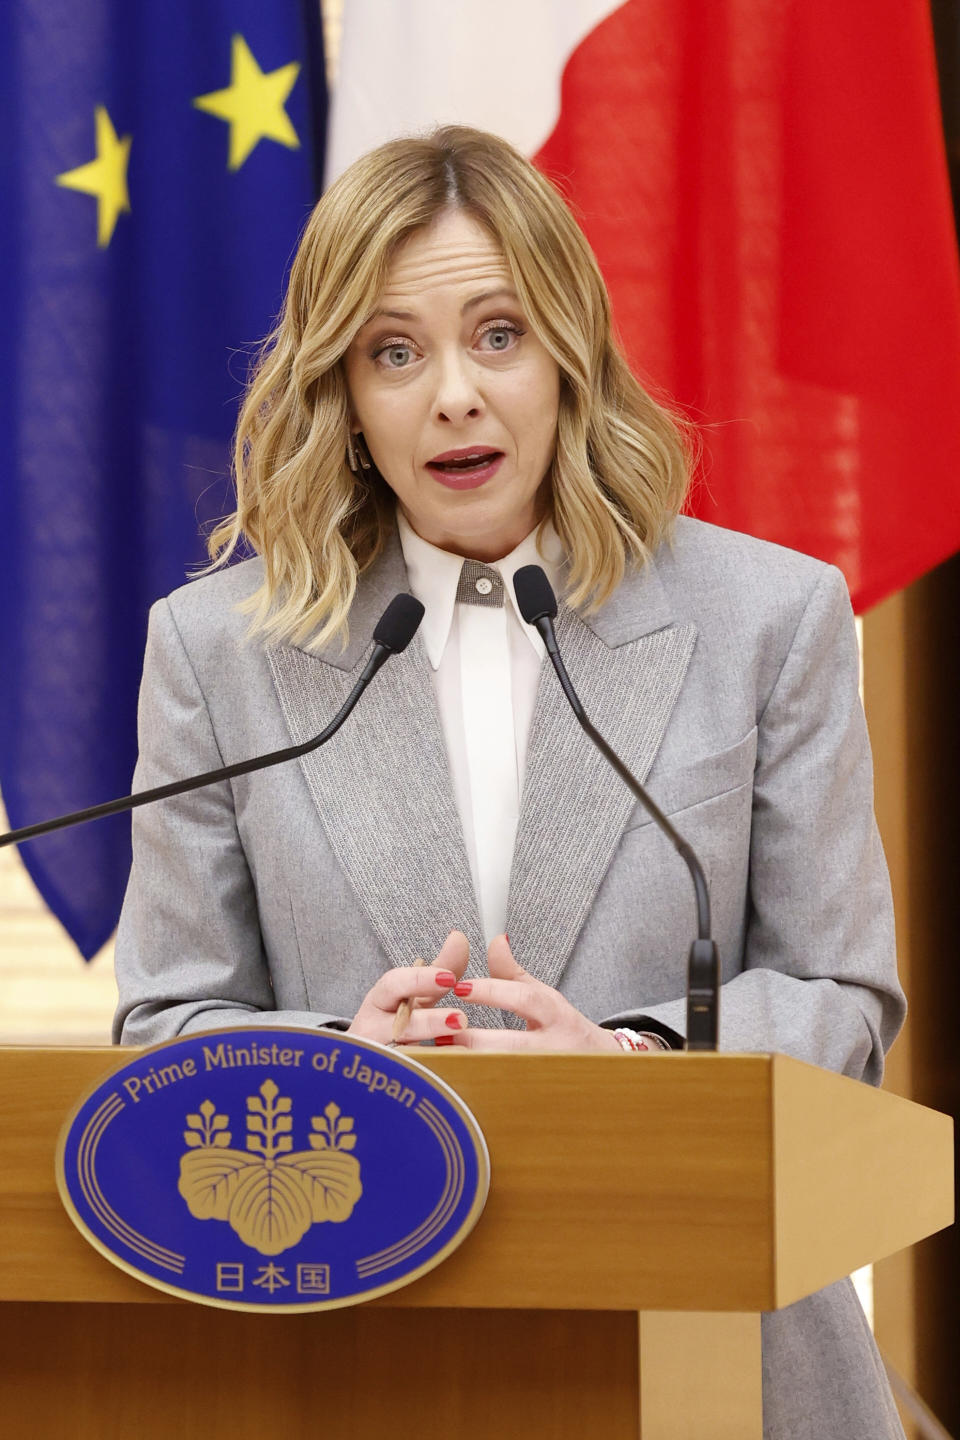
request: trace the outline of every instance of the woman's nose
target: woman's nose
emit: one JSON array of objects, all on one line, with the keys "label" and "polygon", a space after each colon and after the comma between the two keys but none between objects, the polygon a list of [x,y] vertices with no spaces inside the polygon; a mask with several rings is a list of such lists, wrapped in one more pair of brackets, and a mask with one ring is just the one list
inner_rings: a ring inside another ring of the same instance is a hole
[{"label": "woman's nose", "polygon": [[456,424],[481,414],[483,410],[483,400],[478,387],[474,368],[463,354],[448,354],[441,358],[435,401],[435,411],[437,419]]}]

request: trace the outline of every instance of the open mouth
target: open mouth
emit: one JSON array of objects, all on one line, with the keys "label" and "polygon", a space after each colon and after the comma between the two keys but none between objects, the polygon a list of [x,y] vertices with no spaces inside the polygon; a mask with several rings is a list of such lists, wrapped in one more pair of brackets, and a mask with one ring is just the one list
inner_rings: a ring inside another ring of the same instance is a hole
[{"label": "open mouth", "polygon": [[485,483],[495,474],[504,458],[503,452],[487,447],[472,447],[468,449],[449,451],[437,456],[427,463],[427,467],[438,481],[449,489],[463,490],[477,488]]},{"label": "open mouth", "polygon": [[489,465],[495,460],[502,458],[502,452],[487,448],[473,448],[466,451],[449,451],[428,462],[428,468],[439,473],[457,475],[479,470]]}]

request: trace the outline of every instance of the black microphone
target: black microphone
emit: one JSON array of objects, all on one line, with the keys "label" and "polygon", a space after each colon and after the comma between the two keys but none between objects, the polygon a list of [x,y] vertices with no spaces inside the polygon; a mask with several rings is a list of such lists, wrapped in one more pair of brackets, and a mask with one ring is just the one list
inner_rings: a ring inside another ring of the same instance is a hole
[{"label": "black microphone", "polygon": [[536,627],[542,638],[564,692],[582,728],[644,807],[684,860],[692,878],[696,895],[698,936],[691,945],[688,969],[686,1050],[717,1050],[720,967],[718,949],[711,936],[709,888],[702,867],[692,847],[679,833],[589,720],[571,682],[558,649],[553,623],[557,610],[556,598],[545,572],[537,565],[528,565],[516,571],[513,582],[518,607],[525,622]]},{"label": "black microphone", "polygon": [[424,606],[410,594],[400,593],[393,598],[379,620],[374,631],[374,650],[355,685],[341,708],[324,730],[306,742],[227,766],[179,781],[173,782],[0,835],[0,847],[28,840],[49,832],[136,808],[223,780],[254,772],[310,753],[324,744],[336,733],[353,710],[367,686],[389,657],[402,652],[411,641],[423,617]]}]

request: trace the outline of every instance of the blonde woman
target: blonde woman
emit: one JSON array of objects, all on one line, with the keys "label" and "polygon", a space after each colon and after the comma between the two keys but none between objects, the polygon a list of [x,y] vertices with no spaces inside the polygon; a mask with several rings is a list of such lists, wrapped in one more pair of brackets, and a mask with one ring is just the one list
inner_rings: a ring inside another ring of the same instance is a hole
[{"label": "blonde woman", "polygon": [[[684,424],[637,386],[616,349],[604,285],[583,234],[552,187],[502,140],[449,127],[427,138],[396,141],[357,161],[318,202],[297,252],[281,320],[265,346],[239,418],[235,459],[237,510],[213,533],[211,570],[154,607],[143,675],[139,788],[301,741],[321,729],[350,691],[380,612],[396,591],[411,590],[426,606],[416,641],[385,667],[334,742],[307,759],[137,812],[132,873],[117,942],[118,1037],[133,1044],[243,1022],[334,1026],[387,1043],[400,1002],[417,998],[404,1039],[476,1048],[634,1050],[636,1064],[683,1042],[685,958],[694,923],[688,876],[672,850],[576,726],[534,632],[517,615],[510,581],[520,565],[541,563],[562,598],[557,634],[589,715],[695,846],[708,872],[723,970],[723,1047],[784,1052],[876,1084],[904,1011],[895,969],[889,887],[872,814],[870,755],[857,690],[857,655],[846,588],[838,572],[812,559],[680,516],[694,448]],[[857,1300],[846,1282],[764,1319],[765,1434],[788,1440],[881,1440],[902,1434]],[[245,546],[254,557],[223,568]]]}]

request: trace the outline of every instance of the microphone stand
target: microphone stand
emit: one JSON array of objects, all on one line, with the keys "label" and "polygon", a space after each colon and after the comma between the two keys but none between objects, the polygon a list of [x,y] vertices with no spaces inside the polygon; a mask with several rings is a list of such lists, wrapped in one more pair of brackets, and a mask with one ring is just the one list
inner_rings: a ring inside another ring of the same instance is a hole
[{"label": "microphone stand", "polygon": [[[518,603],[525,620],[538,629],[565,695],[581,727],[670,841],[687,866],[695,888],[698,934],[691,946],[688,963],[686,1050],[713,1051],[717,1050],[720,973],[719,952],[711,933],[709,888],[702,867],[693,848],[679,833],[588,718],[573,686],[558,648],[553,623],[557,602],[541,567],[529,566],[517,571],[514,580]],[[538,579],[525,586],[525,571],[536,571]]]},{"label": "microphone stand", "polygon": [[304,742],[182,780],[169,783],[5,833],[0,836],[0,848],[32,839],[59,829],[108,816],[188,792],[213,783],[247,774],[311,753],[332,738],[352,712],[367,686],[389,657],[404,650],[416,631],[423,614],[423,606],[410,595],[395,596],[379,621],[374,633],[374,650],[364,669],[340,710],[319,734]]}]

